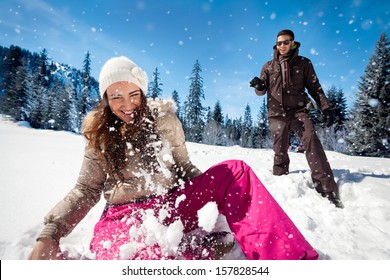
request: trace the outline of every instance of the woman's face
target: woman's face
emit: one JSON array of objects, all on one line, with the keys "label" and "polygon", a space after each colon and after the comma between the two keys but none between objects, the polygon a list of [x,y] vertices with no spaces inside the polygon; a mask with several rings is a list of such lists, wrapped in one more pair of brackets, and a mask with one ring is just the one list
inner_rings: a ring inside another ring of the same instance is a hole
[{"label": "woman's face", "polygon": [[138,86],[132,83],[126,82],[117,82],[112,84],[107,88],[106,92],[109,106],[112,112],[119,118],[126,123],[130,123],[134,117],[135,111],[141,104],[141,96],[142,92]]}]

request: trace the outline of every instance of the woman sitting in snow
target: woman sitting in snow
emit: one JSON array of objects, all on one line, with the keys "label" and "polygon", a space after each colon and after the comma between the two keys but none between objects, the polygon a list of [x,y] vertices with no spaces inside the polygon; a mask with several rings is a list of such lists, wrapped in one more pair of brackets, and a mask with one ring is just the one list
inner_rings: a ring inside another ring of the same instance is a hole
[{"label": "woman sitting in snow", "polygon": [[182,126],[175,114],[175,105],[170,101],[147,100],[146,96],[148,81],[146,73],[127,57],[113,57],[105,63],[99,76],[99,88],[102,98],[100,106],[86,117],[82,131],[87,141],[84,158],[77,184],[45,217],[45,225],[30,255],[29,259],[64,259],[59,246],[61,238],[69,234],[99,200],[103,191],[107,203],[100,220],[95,226],[90,250],[96,254],[96,259],[214,259],[214,252],[210,246],[200,246],[186,235],[199,229],[198,211],[211,202],[215,203],[220,214],[224,215],[234,237],[247,259],[317,259],[318,255],[247,164],[238,160],[228,160],[213,166],[203,173],[191,163],[187,151]]}]

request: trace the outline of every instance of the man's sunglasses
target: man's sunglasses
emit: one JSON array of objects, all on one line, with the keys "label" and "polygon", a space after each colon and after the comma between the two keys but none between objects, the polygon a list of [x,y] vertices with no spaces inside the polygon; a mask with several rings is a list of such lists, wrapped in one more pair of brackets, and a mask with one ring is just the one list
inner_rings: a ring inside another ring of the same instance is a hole
[{"label": "man's sunglasses", "polygon": [[280,41],[276,42],[277,47],[278,46],[281,46],[282,44],[287,45],[289,45],[291,41],[292,40],[283,40],[285,41]]}]

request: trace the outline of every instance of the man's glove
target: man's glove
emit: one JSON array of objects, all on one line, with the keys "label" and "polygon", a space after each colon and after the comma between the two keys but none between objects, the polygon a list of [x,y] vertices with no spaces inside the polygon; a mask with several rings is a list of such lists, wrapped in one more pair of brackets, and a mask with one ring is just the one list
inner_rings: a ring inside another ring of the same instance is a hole
[{"label": "man's glove", "polygon": [[261,91],[265,90],[266,86],[266,85],[265,81],[257,77],[254,77],[250,82],[250,87],[253,87],[258,90]]},{"label": "man's glove", "polygon": [[323,111],[323,113],[325,117],[325,122],[327,127],[329,127],[333,125],[335,120],[334,117],[334,115],[332,109],[328,108]]}]

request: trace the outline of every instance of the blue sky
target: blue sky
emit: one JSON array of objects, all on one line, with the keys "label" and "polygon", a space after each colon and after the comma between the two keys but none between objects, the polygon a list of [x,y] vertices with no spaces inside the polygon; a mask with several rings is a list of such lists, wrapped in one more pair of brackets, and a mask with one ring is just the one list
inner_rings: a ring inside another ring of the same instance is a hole
[{"label": "blue sky", "polygon": [[306,1],[285,1],[205,0],[201,1],[187,0],[82,1],[32,0],[0,0],[0,44],[7,47],[13,43],[36,53],[46,48],[51,59],[81,68],[86,51],[91,52],[93,76],[97,78],[102,64],[111,56],[124,55],[135,61],[151,76],[156,66],[161,74],[163,97],[170,97],[174,89],[178,91],[183,104],[190,85],[189,79],[194,63],[198,58],[203,70],[202,75],[204,82],[205,106],[213,107],[219,99],[223,112],[231,117],[243,116],[245,106],[249,104],[254,115],[258,113],[263,97],[257,97],[248,85],[253,76],[258,75],[264,63],[272,58],[272,50],[277,32],[282,29],[292,29],[295,33],[295,39],[301,43],[300,54],[311,59],[323,88],[327,90],[332,85],[342,88],[351,106],[359,79],[364,71],[381,33],[386,32],[389,36],[390,20],[390,2],[381,0],[334,1],[330,0]]}]

